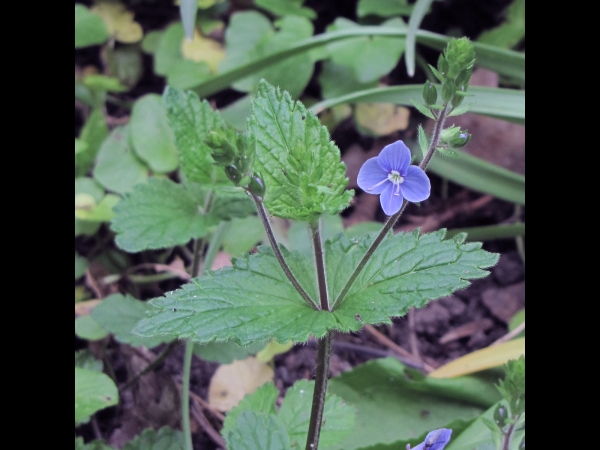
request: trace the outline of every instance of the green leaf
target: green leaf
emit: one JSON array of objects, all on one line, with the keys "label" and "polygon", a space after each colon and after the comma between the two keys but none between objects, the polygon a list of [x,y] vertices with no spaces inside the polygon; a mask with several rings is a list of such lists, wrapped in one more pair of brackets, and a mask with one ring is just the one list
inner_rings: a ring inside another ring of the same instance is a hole
[{"label": "green leaf", "polygon": [[[521,90],[472,86],[468,92],[474,95],[473,100],[474,102],[470,109],[471,112],[525,125],[525,91]],[[412,100],[422,96],[422,85],[405,85],[391,87],[370,89],[331,99],[324,100],[314,105],[310,109],[316,113],[333,106],[346,103],[372,103],[376,102],[387,103],[393,103],[403,105],[413,105]]]},{"label": "green leaf", "polygon": [[198,62],[186,59],[181,59],[174,64],[167,76],[167,82],[169,86],[179,89],[189,89],[194,87],[209,78],[211,74],[211,70],[209,66],[206,62]]},{"label": "green leaf", "polygon": [[223,241],[223,251],[233,256],[237,256],[247,252],[253,248],[262,240],[265,233],[261,220],[256,216],[247,216],[249,217],[238,219],[233,219]]},{"label": "green leaf", "polygon": [[[90,178],[82,177],[75,179],[75,196],[83,194],[88,194],[93,198],[95,202],[100,202],[104,195],[104,191],[100,185],[94,180]],[[100,226],[102,222],[93,222],[80,220],[75,217],[75,236],[84,235],[94,235]]]},{"label": "green leaf", "polygon": [[227,415],[224,420],[222,434],[226,433],[233,428],[234,428],[238,417],[242,412],[250,411],[267,415],[276,415],[275,403],[278,397],[279,392],[272,382],[267,382],[250,394],[246,395]]},{"label": "green leaf", "polygon": [[176,23],[169,26],[164,32],[156,48],[156,51],[154,55],[154,70],[157,75],[167,76],[179,61],[185,60],[184,59],[181,48],[184,37],[184,31],[181,23]]},{"label": "green leaf", "polygon": [[321,73],[319,75],[319,81],[323,98],[334,98],[357,91],[374,88],[377,86],[377,80],[366,83],[362,83],[358,81],[352,68],[346,65],[338,64],[330,60],[323,61]]},{"label": "green leaf", "polygon": [[201,345],[197,344],[194,347],[194,353],[206,361],[211,361],[218,362],[222,364],[229,364],[236,360],[242,360],[250,355],[255,354],[265,346],[264,342],[253,343],[246,346],[239,345],[233,341],[226,341],[224,342],[213,342]]},{"label": "green leaf", "polygon": [[[310,259],[314,257],[313,248],[307,224],[304,222],[293,222],[288,230],[288,240],[290,249],[294,251],[298,251],[306,257]],[[344,230],[342,220],[339,215],[324,215],[321,219],[321,238],[323,241],[334,238],[338,234]],[[377,224],[379,225],[378,229],[381,229],[381,224]]]},{"label": "green leaf", "polygon": [[247,130],[247,119],[251,112],[251,105],[252,95],[246,95],[228,105],[228,106],[220,110],[222,118],[229,124],[235,128],[238,131],[242,132]]},{"label": "green leaf", "polygon": [[429,108],[422,104],[415,101],[411,99],[410,101],[413,106],[420,112],[424,115],[434,120],[436,120],[436,118]]},{"label": "green leaf", "polygon": [[310,220],[323,213],[336,214],[347,207],[353,195],[353,190],[344,191],[348,181],[345,164],[341,162],[339,150],[330,139],[327,129],[323,126],[312,112],[308,111],[299,101],[294,103],[289,94],[273,87],[263,80],[260,84],[255,98],[252,103],[252,114],[249,119],[249,128],[256,138],[257,144],[255,166],[256,172],[262,174],[266,187],[265,204],[272,214],[280,217],[301,220]]},{"label": "green leaf", "polygon": [[[306,342],[311,334],[317,338],[322,337],[330,328],[344,332],[357,331],[366,323],[390,323],[390,317],[402,316],[412,307],[422,307],[430,300],[449,295],[456,290],[466,288],[470,283],[466,280],[484,277],[489,273],[481,269],[495,265],[499,256],[481,250],[479,243],[463,243],[442,239],[445,229],[438,232],[420,236],[416,233],[400,234],[385,239],[349,291],[345,299],[334,312],[316,311],[309,307],[290,284],[270,248],[260,247],[258,253],[231,260],[233,265],[195,279],[178,290],[170,292],[163,297],[151,300],[150,317],[139,322],[133,332],[144,336],[166,335],[172,338],[190,339],[200,343],[233,339],[242,344],[274,338],[282,344],[288,341]],[[330,298],[336,298],[354,268],[374,238],[370,235],[350,241],[341,233],[334,240],[325,242],[325,259]],[[296,252],[290,254],[282,245],[282,251],[293,273],[311,298],[317,298],[313,260]],[[358,313],[363,321],[355,319]]]},{"label": "green leaf", "polygon": [[142,44],[142,49],[145,53],[152,54],[156,53],[161,40],[163,38],[165,31],[151,31],[146,33],[143,39]]},{"label": "green leaf", "polygon": [[[454,429],[453,438],[486,408],[498,399],[497,393],[492,392],[493,384],[491,380],[478,377],[462,377],[454,379],[434,380],[424,377],[420,379],[394,358],[384,358],[369,361],[329,381],[329,391],[356,409],[356,419],[353,431],[338,444],[327,448],[331,450],[348,450],[372,448],[404,449],[409,442],[413,447],[423,441],[427,433],[433,429],[443,427]],[[471,447],[459,447],[464,450]]]},{"label": "green leaf", "polygon": [[181,431],[171,429],[167,426],[165,426],[156,431],[156,430],[150,428],[146,429],[133,439],[123,446],[123,450],[184,450],[184,439]]},{"label": "green leaf", "polygon": [[212,165],[214,161],[211,156],[211,149],[203,142],[209,131],[224,128],[226,125],[218,112],[213,110],[206,100],[200,101],[197,95],[192,92],[186,92],[167,86],[162,97],[166,106],[169,123],[174,133],[177,147],[180,153],[181,163],[181,168],[188,180],[203,185],[230,184],[222,169]]},{"label": "green leaf", "polygon": [[418,129],[418,140],[419,146],[421,150],[422,155],[425,155],[427,152],[429,147],[429,143],[428,138],[421,124],[419,124]]},{"label": "green leaf", "polygon": [[237,418],[235,426],[223,434],[230,450],[290,450],[289,438],[285,429],[282,423],[276,416],[263,414],[250,411],[243,411]]},{"label": "green leaf", "polygon": [[525,0],[513,0],[508,9],[507,7],[505,21],[497,27],[493,29],[484,31],[477,39],[478,42],[509,49],[518,44],[525,37]]},{"label": "green leaf", "polygon": [[[313,27],[310,21],[304,17],[294,16],[285,16],[276,22],[276,32],[268,19],[257,11],[245,11],[232,14],[225,36],[227,53],[226,57],[219,67],[221,71],[226,71],[287,48],[299,41],[311,37],[313,33]],[[268,80],[272,84],[289,91],[295,97],[300,95],[308,83],[312,75],[314,67],[314,62],[309,52],[304,52],[266,69],[254,71],[251,75],[234,83],[232,87],[243,92],[251,92],[255,90],[261,78]]]},{"label": "green leaf", "polygon": [[[299,380],[288,390],[283,404],[278,413],[278,417],[282,422],[289,435],[292,449],[304,448],[307,438],[314,386],[314,381]],[[324,448],[328,448],[342,439],[352,431],[355,419],[355,409],[343,402],[341,398],[328,392],[325,403],[323,414],[323,423],[319,443]]]},{"label": "green leaf", "polygon": [[255,5],[270,12],[277,16],[298,16],[305,17],[309,19],[314,19],[317,17],[315,11],[306,7],[301,7],[305,0],[256,0]]},{"label": "green leaf", "polygon": [[80,256],[75,250],[75,280],[76,280],[84,275],[87,269],[89,263],[86,257]]},{"label": "green leaf", "polygon": [[[195,92],[202,97],[206,97],[229,87],[235,82],[240,79],[305,52],[313,53],[319,51],[328,44],[337,41],[352,39],[358,36],[375,36],[406,37],[407,28],[401,29],[392,27],[374,26],[365,26],[356,28],[321,34],[292,44],[281,50],[238,65],[201,83],[195,88]],[[525,58],[524,53],[501,49],[487,45],[475,43],[473,45],[478,56],[478,65],[484,67],[492,69],[502,75],[510,76],[518,82],[524,82],[524,74]],[[417,42],[426,46],[440,50],[445,48],[450,37],[418,29]]]},{"label": "green leaf", "polygon": [[108,336],[108,332],[99,324],[95,321],[93,317],[89,315],[86,315],[75,318],[75,334],[81,338],[92,341],[100,340]]},{"label": "green leaf", "polygon": [[75,440],[75,450],[117,450],[113,447],[108,445],[102,440],[96,440],[92,441],[87,444],[85,444],[82,437],[77,437]]},{"label": "green leaf", "polygon": [[[361,83],[367,83],[377,81],[381,76],[390,72],[396,65],[404,50],[405,44],[405,39],[400,37],[369,36],[360,36],[353,38],[330,43],[328,49],[332,59],[337,64],[344,65],[352,69],[356,80]],[[328,28],[329,32],[352,30],[361,26],[345,18],[339,18]],[[399,18],[394,18],[382,23],[383,27],[406,30],[406,24]]]},{"label": "green leaf", "polygon": [[[120,197],[113,194],[108,194],[102,198],[102,200],[97,204],[90,205],[89,207],[85,206],[78,209],[77,202],[78,195],[76,199],[75,218],[81,220],[95,222],[105,222],[110,220],[114,217],[113,208],[120,200]],[[87,196],[87,194],[83,194],[79,196]]]},{"label": "green leaf", "polygon": [[83,349],[75,352],[75,367],[79,367],[84,369],[102,372],[103,368],[103,361],[96,359],[89,349]]},{"label": "green leaf", "polygon": [[108,68],[113,75],[128,89],[133,88],[140,80],[144,73],[142,53],[138,44],[124,45],[107,52],[107,56]]},{"label": "green leaf", "polygon": [[123,86],[117,78],[104,75],[100,74],[88,74],[83,80],[83,85],[94,91],[122,92],[126,91],[127,87]]},{"label": "green leaf", "polygon": [[359,0],[357,7],[357,16],[360,18],[370,15],[376,15],[382,17],[398,16],[399,15],[407,16],[411,14],[413,6],[408,4],[407,0]]},{"label": "green leaf", "polygon": [[419,28],[424,17],[429,11],[433,0],[417,0],[414,5],[412,13],[409,20],[407,37],[406,38],[406,53],[405,57],[407,73],[410,77],[414,77],[415,67],[415,57],[416,35]]},{"label": "green leaf", "polygon": [[185,187],[168,179],[151,178],[147,183],[139,184],[114,207],[115,216],[111,223],[111,228],[117,233],[116,242],[119,247],[129,252],[137,252],[148,249],[165,248],[185,244],[192,239],[205,236],[208,232],[210,227],[218,224],[218,219],[211,215],[206,215]]},{"label": "green leaf", "polygon": [[130,119],[130,139],[135,152],[154,172],[165,173],[175,170],[178,166],[178,153],[173,132],[168,122],[166,110],[161,97],[155,94],[148,94],[135,102]]},{"label": "green leaf", "polygon": [[103,299],[92,311],[92,316],[97,323],[101,325],[104,329],[113,334],[118,341],[135,347],[140,346],[151,348],[168,341],[160,338],[154,338],[144,339],[130,332],[137,322],[146,317],[146,312],[150,309],[149,305],[128,295],[114,294]]},{"label": "green leaf", "polygon": [[88,144],[80,139],[76,138],[75,139],[75,155],[76,155],[83,152],[88,149]]},{"label": "green leaf", "polygon": [[87,174],[93,163],[103,142],[108,135],[108,129],[103,111],[99,108],[92,111],[80,133],[80,140],[87,144],[87,149],[80,152],[76,152],[75,159],[75,177],[83,176]]},{"label": "green leaf", "polygon": [[97,157],[97,162],[93,172],[94,178],[107,189],[115,192],[121,194],[131,191],[136,184],[143,182],[148,178],[148,168],[142,161],[137,158],[132,150],[130,142],[130,131],[129,126],[123,126],[114,129],[110,135],[103,143]]},{"label": "green leaf", "polygon": [[97,15],[92,12],[85,6],[81,4],[75,4],[75,48],[79,48],[94,45],[102,44],[108,39],[109,35],[103,20]]},{"label": "green leaf", "polygon": [[75,367],[75,423],[82,422],[97,411],[113,405],[117,404],[119,400],[118,390],[115,384],[108,376],[103,373],[91,370]]}]

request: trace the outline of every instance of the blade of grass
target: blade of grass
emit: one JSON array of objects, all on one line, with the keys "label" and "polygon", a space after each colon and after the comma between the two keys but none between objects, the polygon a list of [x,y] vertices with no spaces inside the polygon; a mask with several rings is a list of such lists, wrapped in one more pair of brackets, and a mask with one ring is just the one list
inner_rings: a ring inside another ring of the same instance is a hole
[{"label": "blade of grass", "polygon": [[413,7],[413,11],[409,19],[408,30],[405,47],[405,57],[407,73],[410,77],[413,77],[415,72],[415,55],[417,31],[424,17],[427,13],[433,0],[417,0]]}]

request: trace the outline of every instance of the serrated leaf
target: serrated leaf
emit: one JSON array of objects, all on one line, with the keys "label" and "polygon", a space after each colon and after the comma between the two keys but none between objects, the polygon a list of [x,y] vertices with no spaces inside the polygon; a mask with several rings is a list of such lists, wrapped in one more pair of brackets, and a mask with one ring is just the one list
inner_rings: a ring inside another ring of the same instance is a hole
[{"label": "serrated leaf", "polygon": [[[444,230],[420,236],[416,233],[400,234],[385,239],[355,282],[345,298],[334,312],[317,311],[310,308],[290,284],[270,248],[259,247],[259,253],[232,260],[233,266],[200,277],[163,297],[151,300],[154,309],[149,312],[150,317],[139,322],[134,331],[143,336],[167,335],[173,338],[188,338],[199,343],[233,339],[242,344],[274,338],[283,343],[288,341],[307,342],[309,335],[321,338],[330,328],[345,332],[357,331],[366,323],[390,323],[390,317],[405,315],[411,307],[422,307],[430,300],[446,296],[469,285],[467,280],[484,277],[489,273],[482,269],[492,266],[497,262],[498,255],[481,250],[479,243],[460,244],[450,240],[442,241]],[[341,233],[334,240],[325,242],[325,259],[330,298],[335,299],[375,236],[371,235],[350,241]],[[282,250],[291,269],[311,298],[317,298],[312,258],[296,253],[289,253],[282,245]],[[362,321],[355,319],[358,313]]]},{"label": "serrated leaf", "polygon": [[[278,417],[282,422],[289,435],[291,448],[296,449],[304,448],[307,438],[314,386],[314,381],[299,380],[287,391],[285,399],[278,413]],[[323,412],[323,423],[320,436],[319,445],[326,448],[338,442],[353,430],[356,409],[344,403],[340,397],[328,393]]]},{"label": "serrated leaf", "polygon": [[103,362],[95,358],[95,357],[89,349],[83,349],[75,352],[75,367],[79,367],[85,369],[100,372],[103,370]]},{"label": "serrated leaf", "polygon": [[353,195],[353,191],[344,191],[348,181],[345,164],[341,162],[339,149],[330,139],[327,129],[322,125],[314,114],[306,109],[299,101],[294,103],[288,93],[277,89],[262,79],[252,105],[252,114],[249,119],[249,128],[256,138],[257,145],[256,150],[255,171],[262,174],[267,189],[264,202],[271,214],[281,217],[300,220],[310,220],[323,213],[336,214],[347,207]]},{"label": "serrated leaf", "polygon": [[429,147],[429,143],[428,138],[421,124],[419,124],[418,129],[418,141],[423,157],[427,152]]},{"label": "serrated leaf", "polygon": [[252,393],[247,395],[227,414],[223,423],[223,427],[222,434],[224,434],[235,426],[238,416],[245,411],[251,411],[268,415],[276,415],[275,402],[278,397],[279,393],[278,389],[274,386],[273,382],[267,382]]},{"label": "serrated leaf", "polygon": [[230,450],[289,450],[290,447],[288,435],[282,423],[276,416],[263,414],[250,411],[243,411],[237,418],[235,426],[230,429],[224,436]]},{"label": "serrated leaf", "polygon": [[150,338],[144,339],[130,332],[137,322],[146,317],[146,312],[150,309],[149,305],[128,295],[114,294],[103,299],[92,311],[92,316],[97,323],[101,325],[104,329],[113,334],[118,341],[124,343],[134,346],[143,346],[152,348],[164,342],[169,342],[159,338]]},{"label": "serrated leaf", "polygon": [[164,426],[157,431],[150,428],[143,431],[137,436],[123,446],[123,450],[184,450],[184,442],[183,433],[180,431],[171,429],[167,426]]},{"label": "serrated leaf", "polygon": [[119,247],[129,252],[136,252],[148,249],[165,248],[188,243],[191,239],[202,237],[208,233],[210,227],[218,224],[219,220],[213,215],[206,215],[185,187],[168,179],[151,178],[148,182],[136,186],[131,193],[126,195],[114,208],[115,216],[111,223],[111,228],[117,233],[116,242]]},{"label": "serrated leaf", "polygon": [[[331,42],[327,46],[332,59],[335,63],[352,68],[357,82],[366,83],[375,81],[392,70],[397,64],[404,50],[405,44],[405,37],[361,36],[353,38]],[[345,18],[339,18],[327,28],[327,32],[359,30],[361,26]],[[386,21],[380,26],[405,31],[407,27],[401,18],[397,17]]]},{"label": "serrated leaf", "polygon": [[200,101],[197,95],[192,92],[186,92],[167,86],[162,97],[166,106],[169,123],[175,135],[176,145],[180,152],[181,168],[188,180],[203,185],[230,184],[222,169],[213,165],[214,161],[211,156],[211,149],[203,142],[210,130],[225,128],[225,123],[218,112],[213,110],[206,100]]},{"label": "serrated leaf", "polygon": [[99,410],[117,404],[119,400],[118,390],[114,382],[108,376],[103,373],[91,370],[75,367],[75,422],[81,422]]},{"label": "serrated leaf", "polygon": [[224,364],[229,364],[236,360],[242,360],[246,358],[250,355],[256,353],[264,347],[265,343],[261,342],[255,343],[245,346],[240,345],[232,341],[227,341],[223,342],[213,342],[201,345],[197,343],[194,347],[194,353],[206,361],[217,362]]},{"label": "serrated leaf", "polygon": [[136,184],[143,182],[148,178],[148,167],[133,153],[129,139],[130,135],[128,126],[123,126],[114,129],[108,138],[104,140],[97,157],[97,162],[93,172],[94,178],[107,189],[115,192],[121,194],[131,191]]},{"label": "serrated leaf", "polygon": [[77,437],[75,440],[75,450],[116,450],[115,448],[107,444],[102,440],[95,440],[85,444],[82,437]]},{"label": "serrated leaf", "polygon": [[415,101],[411,99],[410,101],[416,109],[424,115],[434,120],[436,120],[436,118],[429,108],[428,108],[422,104]]},{"label": "serrated leaf", "polygon": [[175,144],[175,137],[168,121],[165,107],[160,96],[155,94],[149,94],[135,101],[129,122],[131,143],[135,152],[154,172],[165,173],[175,170],[178,166],[179,160],[177,148]]},{"label": "serrated leaf", "polygon": [[79,48],[94,45],[102,44],[108,39],[109,35],[105,25],[101,18],[89,10],[85,5],[79,4],[75,4],[75,48]]},{"label": "serrated leaf", "polygon": [[[290,47],[298,42],[311,37],[313,33],[313,25],[307,18],[296,16],[285,16],[275,23],[276,31],[268,18],[256,11],[242,11],[232,15],[225,34],[226,46],[226,58],[219,66],[220,72],[225,72]],[[263,70],[255,71],[250,75],[233,83],[234,88],[243,92],[251,92],[255,90],[261,78],[263,78],[296,96],[300,95],[310,80],[314,69],[314,58],[312,52],[303,52],[293,57],[289,58]]]}]

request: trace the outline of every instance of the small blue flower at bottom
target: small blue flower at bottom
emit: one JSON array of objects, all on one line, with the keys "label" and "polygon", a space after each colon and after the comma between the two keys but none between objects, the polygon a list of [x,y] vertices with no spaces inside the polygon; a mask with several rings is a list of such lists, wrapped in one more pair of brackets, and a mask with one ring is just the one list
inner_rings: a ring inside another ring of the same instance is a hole
[{"label": "small blue flower at bottom", "polygon": [[386,145],[377,157],[371,158],[365,162],[359,171],[357,179],[358,186],[366,192],[372,194],[380,194],[380,202],[383,210],[389,217],[400,210],[404,199],[411,202],[421,202],[429,197],[431,188],[429,179],[423,170],[419,167],[410,165],[411,159],[410,149],[401,141]]},{"label": "small blue flower at bottom", "polygon": [[449,441],[453,430],[449,429],[442,428],[434,430],[427,434],[424,442],[410,449],[410,445],[407,445],[407,449],[414,450],[443,450],[446,445]]}]

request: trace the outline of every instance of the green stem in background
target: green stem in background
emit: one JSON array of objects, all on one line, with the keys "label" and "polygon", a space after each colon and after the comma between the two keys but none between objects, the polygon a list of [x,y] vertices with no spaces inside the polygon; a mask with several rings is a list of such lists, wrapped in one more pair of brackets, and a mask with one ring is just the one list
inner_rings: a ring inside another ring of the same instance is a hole
[{"label": "green stem in background", "polygon": [[329,367],[333,336],[333,331],[328,331],[322,339],[318,340],[317,345],[317,362],[315,382],[312,406],[307,440],[305,450],[317,450],[323,419],[323,413],[328,382]]},{"label": "green stem in background", "polygon": [[302,297],[308,306],[315,310],[319,309],[317,305],[301,286],[289,267],[282,254],[276,239],[265,208],[261,200],[254,194],[250,193],[250,194],[256,205],[259,216],[265,229],[271,246],[279,263],[288,279],[296,290]]},{"label": "green stem in background", "polygon": [[310,234],[312,240],[317,278],[320,306],[321,310],[329,311],[329,301],[326,280],[325,268],[323,250],[320,233],[320,224],[318,219],[317,219],[309,223]]},{"label": "green stem in background", "polygon": [[[333,304],[330,310],[334,310],[344,298],[360,273],[375,251],[403,213],[409,203],[405,200],[399,211],[393,215],[387,220],[382,229],[369,248],[351,275]],[[427,151],[419,165],[421,169],[425,170],[434,154],[448,113],[449,107],[447,102],[441,111],[435,124],[431,141]]]},{"label": "green stem in background", "polygon": [[[198,243],[202,239],[197,239],[194,243],[194,255],[191,273],[192,277],[200,276],[206,267],[212,267],[218,250],[220,247],[225,233],[230,224],[222,221],[212,235],[204,261],[204,264],[200,264],[201,256],[207,244]],[[194,344],[190,339],[186,343],[184,361],[182,391],[182,427],[185,438],[186,450],[193,450],[190,424],[189,395],[191,364],[193,354]]]}]

